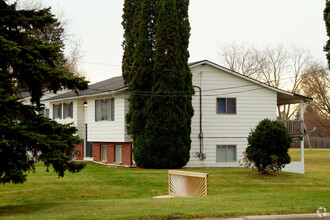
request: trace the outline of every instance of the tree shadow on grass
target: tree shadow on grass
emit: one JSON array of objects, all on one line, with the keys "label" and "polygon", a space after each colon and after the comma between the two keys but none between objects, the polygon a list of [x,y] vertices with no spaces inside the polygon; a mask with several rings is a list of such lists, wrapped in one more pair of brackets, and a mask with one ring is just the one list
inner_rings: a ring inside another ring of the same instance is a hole
[{"label": "tree shadow on grass", "polygon": [[39,204],[41,203],[37,204],[33,204],[19,205],[0,206],[0,218],[3,217],[12,217],[16,215],[25,215],[31,214],[35,212],[39,212],[43,210],[49,209],[49,208],[53,209],[55,207],[61,205],[57,203],[45,203]]}]

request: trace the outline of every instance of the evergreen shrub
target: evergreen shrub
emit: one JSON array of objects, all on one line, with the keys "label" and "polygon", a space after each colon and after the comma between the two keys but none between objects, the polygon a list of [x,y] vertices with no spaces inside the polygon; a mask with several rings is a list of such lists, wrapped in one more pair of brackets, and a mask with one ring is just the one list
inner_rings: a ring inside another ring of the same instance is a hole
[{"label": "evergreen shrub", "polygon": [[290,143],[292,142],[292,138],[288,130],[282,122],[275,121],[268,119],[264,119],[259,123],[255,129],[250,132],[248,139],[248,146],[245,152],[246,155],[245,164],[246,165],[254,167],[260,174],[275,174],[283,168],[284,168],[286,164],[290,163],[290,157],[288,153],[288,149],[290,148]]}]

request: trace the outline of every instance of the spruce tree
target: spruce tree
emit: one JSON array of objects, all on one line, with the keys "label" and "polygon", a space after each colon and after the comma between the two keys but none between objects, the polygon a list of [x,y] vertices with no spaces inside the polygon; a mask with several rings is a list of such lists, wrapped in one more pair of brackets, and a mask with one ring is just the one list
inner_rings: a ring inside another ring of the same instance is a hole
[{"label": "spruce tree", "polygon": [[[134,53],[129,73],[124,73],[128,59],[124,56],[128,53],[125,47],[123,62],[123,74],[131,94],[129,111],[127,115],[128,133],[132,135],[134,159],[138,166],[150,168],[178,168],[184,166],[189,161],[191,121],[193,111],[191,100],[193,89],[191,80],[192,76],[188,64],[188,48],[190,29],[188,18],[188,0],[140,0],[136,8],[134,20],[136,24],[136,29],[125,29],[126,36],[128,31],[135,36]],[[129,11],[124,8],[124,12]],[[124,42],[128,42],[127,37]]]},{"label": "spruce tree", "polygon": [[[328,38],[330,38],[330,1],[328,0],[326,0],[326,6],[324,10],[324,20],[326,25],[326,29]],[[328,61],[329,70],[330,68],[330,39],[328,39],[328,40],[325,46],[324,47],[324,51],[326,52],[326,56]]]},{"label": "spruce tree", "polygon": [[[40,100],[45,90],[56,91],[62,87],[66,87],[77,91],[87,88],[87,83],[83,77],[77,77],[62,66],[65,62],[62,51],[64,46],[61,41],[47,40],[38,34],[50,25],[57,23],[57,21],[50,12],[50,9],[38,10],[16,10],[16,5],[8,5],[4,0],[0,0],[0,119],[0,183],[22,183],[26,181],[26,171],[34,171],[34,159],[30,155],[44,162],[47,167],[52,166],[59,176],[63,176],[65,171],[76,172],[80,171],[85,165],[73,163],[69,156],[74,149],[76,143],[81,142],[76,134],[77,128],[67,125],[62,125],[35,113],[41,109]],[[31,102],[36,105],[23,105],[19,98],[22,91],[28,91],[31,95]]]},{"label": "spruce tree", "polygon": [[187,10],[188,6],[187,2],[174,0],[159,0],[157,6],[158,13],[156,22],[155,49],[155,62],[154,67],[155,81],[152,89],[153,93],[148,102],[148,111],[150,116],[147,121],[147,127],[150,132],[151,145],[150,146],[150,161],[144,162],[146,167],[167,168],[178,168],[184,166],[189,160],[189,154],[191,142],[190,136],[191,126],[191,119],[193,112],[191,101],[191,96],[193,93],[190,70],[188,66],[188,55],[189,23],[187,26]]}]

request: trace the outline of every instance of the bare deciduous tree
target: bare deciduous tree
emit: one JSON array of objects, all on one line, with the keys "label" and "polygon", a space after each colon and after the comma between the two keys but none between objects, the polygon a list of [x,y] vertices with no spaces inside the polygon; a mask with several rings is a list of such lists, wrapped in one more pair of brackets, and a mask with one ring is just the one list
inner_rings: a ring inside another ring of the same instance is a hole
[{"label": "bare deciduous tree", "polygon": [[317,63],[310,63],[309,67],[301,77],[301,83],[299,87],[300,92],[301,92],[307,96],[311,97],[315,100],[305,109],[305,124],[310,131],[313,127],[317,128],[315,132],[310,135],[318,137],[330,138],[330,74],[328,69],[324,65]]},{"label": "bare deciduous tree", "polygon": [[330,119],[329,117],[325,117],[320,111],[318,111],[317,107],[313,105],[309,105],[308,107],[307,105],[304,115],[304,121],[308,131],[311,131],[315,126],[316,130],[309,135],[315,137],[330,138]]},{"label": "bare deciduous tree", "polygon": [[259,64],[255,62],[256,60],[256,55],[255,53],[257,52],[253,46],[243,43],[241,45],[237,45],[237,44],[233,42],[232,44],[224,45],[226,46],[221,46],[220,53],[220,54],[224,61],[227,67],[232,70],[243,74],[244,75],[252,77],[256,77],[255,74],[259,72],[258,65]]},{"label": "bare deciduous tree", "polygon": [[[247,46],[244,42],[240,44],[232,43],[221,47],[220,52],[220,56],[227,67],[232,70],[261,81],[271,86],[283,89],[288,90],[294,93],[298,91],[302,81],[302,76],[309,70],[310,66],[316,63],[311,56],[309,51],[301,47],[293,46],[289,49],[288,49],[281,45],[275,46],[267,45],[264,49],[259,49],[252,45]],[[285,111],[279,111],[279,117],[286,111],[286,119],[294,116],[298,107],[295,105],[293,111],[291,105],[287,105]]]},{"label": "bare deciduous tree", "polygon": [[[302,84],[303,84],[302,89],[306,95],[310,96],[310,97],[314,98],[314,101],[312,105],[315,106],[318,111],[325,117],[330,118],[330,99],[329,101],[330,95],[330,75],[329,71],[325,68],[319,65],[314,65],[312,66],[311,66],[308,72],[307,72],[303,75]],[[330,124],[326,126],[330,126]]]},{"label": "bare deciduous tree", "polygon": [[[49,25],[41,31],[42,30],[36,30],[32,33],[40,38],[44,39],[50,42],[57,42],[61,44],[65,43],[67,50],[67,52],[63,60],[63,64],[69,71],[75,75],[79,76],[83,76],[85,75],[82,70],[78,68],[79,60],[83,57],[80,48],[80,42],[73,34],[68,31],[70,24],[69,20],[65,18],[63,12],[58,12],[59,16],[58,17],[58,22]],[[26,10],[41,9],[45,8],[41,1],[37,0],[16,0],[17,8]]]}]

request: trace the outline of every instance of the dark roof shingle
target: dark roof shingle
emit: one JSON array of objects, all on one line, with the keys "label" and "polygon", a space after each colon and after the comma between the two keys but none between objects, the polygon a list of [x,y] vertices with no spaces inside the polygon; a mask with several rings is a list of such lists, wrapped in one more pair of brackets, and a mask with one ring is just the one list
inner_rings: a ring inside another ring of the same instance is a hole
[{"label": "dark roof shingle", "polygon": [[56,100],[61,99],[65,99],[82,96],[87,96],[108,92],[115,91],[126,87],[124,84],[123,77],[121,76],[117,76],[119,77],[116,77],[101,81],[90,85],[88,89],[78,93],[78,94],[72,91],[55,96],[45,100],[44,101]]}]

